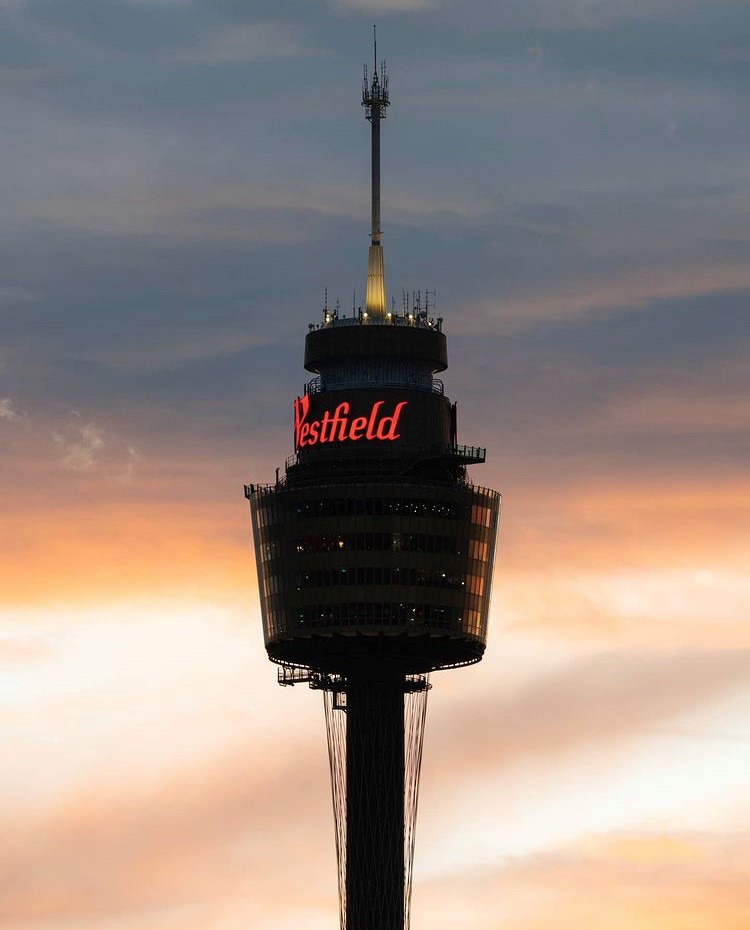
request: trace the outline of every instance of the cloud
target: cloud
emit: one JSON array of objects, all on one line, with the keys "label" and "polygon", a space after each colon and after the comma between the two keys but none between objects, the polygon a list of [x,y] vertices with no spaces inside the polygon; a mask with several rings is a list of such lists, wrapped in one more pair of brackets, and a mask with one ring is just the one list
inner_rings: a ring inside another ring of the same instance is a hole
[{"label": "cloud", "polygon": [[21,419],[21,415],[16,411],[10,398],[5,398],[0,399],[0,419],[9,422],[16,422]]},{"label": "cloud", "polygon": [[414,12],[439,6],[440,0],[328,0],[335,7],[367,12],[388,14],[402,12]]},{"label": "cloud", "polygon": [[742,930],[748,920],[746,876],[750,863],[750,846],[747,835],[740,830],[719,835],[654,829],[650,831],[593,834],[574,844],[557,847],[538,855],[514,858],[496,866],[455,878],[447,876],[441,881],[416,883],[413,924],[418,927],[453,926],[443,915],[460,914],[471,917],[471,925],[493,930],[571,930],[590,925],[605,930]]},{"label": "cloud", "polygon": [[614,400],[608,412],[607,421],[608,428],[614,433],[628,428],[639,431],[658,431],[662,437],[668,434],[698,433],[706,437],[710,435],[735,432],[739,435],[750,421],[750,398],[737,395],[716,393],[712,398],[693,381],[688,376],[682,385],[675,383],[671,394],[668,389],[645,391],[637,390],[629,396],[624,396]]},{"label": "cloud", "polygon": [[0,306],[8,308],[31,303],[35,298],[34,293],[26,288],[14,287],[5,287],[0,289]]},{"label": "cloud", "polygon": [[586,276],[573,283],[538,288],[524,296],[512,296],[506,299],[480,302],[460,320],[461,330],[467,332],[516,330],[537,325],[541,322],[578,318],[592,314],[613,313],[624,310],[638,310],[662,302],[702,296],[750,291],[750,271],[745,263],[705,262],[683,267],[642,268],[634,272],[624,271],[607,278]]},{"label": "cloud", "polygon": [[51,638],[19,631],[5,635],[0,635],[0,662],[7,666],[10,663],[27,667],[39,661],[48,659],[56,655],[58,646]]},{"label": "cloud", "polygon": [[705,8],[705,0],[575,0],[575,16],[579,23],[588,29],[605,29],[618,23],[630,21],[642,22],[651,19],[658,19],[670,18]]},{"label": "cloud", "polygon": [[[130,374],[144,372],[148,373],[169,371],[199,362],[221,359],[247,352],[251,349],[265,347],[273,341],[271,337],[259,332],[250,331],[245,323],[212,328],[206,332],[166,334],[161,339],[153,338],[148,345],[129,348],[108,347],[89,351],[82,350],[79,357],[89,357],[104,365],[124,371]],[[211,311],[206,311],[207,318]]]},{"label": "cloud", "polygon": [[542,47],[538,45],[532,45],[527,48],[527,52],[534,65],[541,68],[544,64],[544,51]]},{"label": "cloud", "polygon": [[[441,768],[449,768],[449,757],[462,759],[466,779],[471,780],[477,770],[507,770],[512,765],[523,765],[535,760],[545,760],[545,764],[594,744],[609,744],[645,736],[661,726],[750,686],[750,650],[646,652],[607,652],[579,659],[538,679],[504,698],[483,696],[476,706],[456,703],[437,721],[433,721],[435,748],[429,751]],[[497,656],[491,662],[500,670],[503,658]]]},{"label": "cloud", "polygon": [[63,467],[72,471],[82,472],[91,470],[96,464],[98,459],[105,447],[105,440],[102,431],[92,423],[77,422],[81,415],[73,414],[71,418],[71,422],[64,432],[60,431],[53,434],[53,439],[61,457]]},{"label": "cloud", "polygon": [[[621,776],[650,797],[696,775],[659,767],[648,746],[747,683],[746,554],[741,351],[748,278],[748,129],[741,119],[747,82],[744,5],[716,0],[513,0],[449,5],[421,0],[347,0],[291,4],[157,0],[0,1],[4,14],[2,119],[5,131],[0,271],[8,397],[0,405],[0,427],[19,441],[3,458],[0,584],[7,605],[35,604],[60,641],[78,626],[91,688],[32,636],[24,613],[0,648],[6,686],[27,670],[38,701],[16,705],[17,739],[4,748],[31,813],[3,830],[2,928],[32,930],[220,930],[327,927],[335,917],[335,875],[322,723],[299,741],[280,726],[275,703],[317,704],[308,693],[268,697],[251,674],[238,674],[233,698],[274,732],[270,742],[250,725],[237,752],[205,752],[195,730],[222,730],[215,700],[246,641],[227,635],[226,651],[211,649],[212,616],[204,640],[187,634],[185,602],[196,596],[241,599],[243,628],[261,650],[253,565],[241,480],[271,477],[288,444],[287,401],[301,380],[301,341],[326,282],[334,295],[362,287],[368,211],[366,127],[356,98],[361,59],[368,57],[370,12],[394,13],[382,45],[392,67],[394,103],[384,135],[384,212],[389,283],[437,286],[453,358],[446,384],[462,404],[465,440],[489,445],[490,463],[473,478],[506,490],[490,649],[482,666],[435,682],[435,710],[445,687],[458,695],[455,709],[429,715],[426,778],[439,780],[435,825],[442,826],[454,802],[475,798],[476,837],[452,834],[465,874],[418,886],[414,929],[746,930],[747,841],[676,834],[607,836],[502,863],[499,853],[476,882],[467,875],[486,821],[510,815],[507,784],[542,769],[577,799],[576,824],[612,790],[587,796],[592,758],[618,755]],[[138,643],[106,637],[105,596],[118,603],[128,630],[159,596],[168,631],[146,622]],[[684,767],[730,766],[730,745],[716,739]],[[528,789],[524,816],[549,821],[545,793]],[[518,640],[531,643],[523,670],[507,653]],[[17,429],[20,400],[35,413],[29,429]],[[63,769],[76,784],[70,795],[57,794]],[[709,791],[674,816],[710,806]],[[44,804],[21,782],[24,771],[39,785]],[[158,761],[169,771],[141,784]]]},{"label": "cloud", "polygon": [[201,42],[194,47],[162,53],[165,61],[214,65],[288,58],[313,53],[305,44],[302,30],[295,23],[281,22],[235,23],[230,26],[216,26],[206,31],[201,37]]},{"label": "cloud", "polygon": [[[328,778],[322,724],[316,729],[289,727],[289,741],[279,740],[280,726],[250,727],[246,739],[231,749],[156,777],[140,779],[134,774],[140,760],[113,771],[107,783],[86,784],[54,804],[5,821],[0,874],[0,927],[15,928],[21,921],[74,921],[83,928],[117,919],[121,928],[152,926],[152,916],[172,908],[184,908],[182,927],[207,926],[206,916],[229,902],[236,919],[251,917],[254,928],[287,925],[291,907],[312,922],[319,911],[335,914],[335,877]],[[725,692],[737,682],[741,656],[734,665],[724,657],[707,654],[699,657],[677,656],[661,662],[642,654],[626,662],[611,655],[582,663],[529,685],[503,706],[497,700],[465,701],[455,715],[430,716],[427,761],[431,780],[440,779],[443,809],[431,828],[439,828],[454,789],[468,795],[483,789],[483,773],[502,782],[510,765],[532,758],[557,771],[563,754],[591,741],[610,742],[637,733]],[[544,906],[551,893],[593,906],[592,881],[600,889],[625,891],[637,874],[695,868],[694,881],[702,881],[702,862],[718,863],[709,848],[727,850],[722,841],[676,836],[627,835],[588,839],[577,847],[568,847],[480,869],[474,867],[470,824],[465,823],[467,848],[460,852],[462,866],[438,884],[418,883],[415,916],[427,926],[451,928],[450,919],[431,920],[430,893],[445,901],[456,887],[476,886],[464,903],[481,908],[481,927],[500,919],[489,903],[509,900],[497,886],[515,887],[513,907],[521,905],[535,882],[547,891],[530,902],[548,919]],[[275,700],[313,702],[312,694],[276,694]],[[636,720],[651,700],[656,706],[639,724]],[[170,673],[185,659],[178,648]],[[593,877],[585,883],[574,880],[582,870]],[[517,752],[502,752],[509,739]],[[164,713],[156,703],[148,715]],[[482,753],[485,772],[476,769]],[[198,694],[196,708],[206,702]]]},{"label": "cloud", "polygon": [[[310,844],[322,849],[324,836],[328,839],[330,815],[322,734],[318,733],[312,759],[309,745],[296,742],[294,754],[249,744],[201,765],[186,766],[182,772],[139,786],[82,791],[54,810],[29,822],[6,824],[0,899],[0,928],[16,926],[18,921],[31,919],[96,921],[116,918],[137,921],[144,910],[205,904],[215,907],[218,901],[241,896],[244,886],[259,908],[270,907],[270,899],[277,897],[276,909],[283,912],[290,879],[279,866],[279,858],[309,861],[304,873],[295,876],[297,906],[311,905],[319,893],[317,889],[328,878],[327,908],[334,912],[335,876],[332,844],[327,844],[324,856],[309,857]],[[285,817],[277,816],[283,805]]]},{"label": "cloud", "polygon": [[[122,476],[113,501],[113,484],[128,463],[97,468],[81,473],[58,470],[58,474],[44,472],[44,495],[19,494],[13,512],[5,512],[0,531],[4,557],[0,562],[0,580],[5,604],[84,604],[141,594],[146,598],[177,591],[227,596],[254,597],[255,584],[248,516],[241,492],[244,469],[240,461],[231,466],[224,460],[207,481],[205,470],[177,454],[171,459],[133,461],[134,473],[129,482]],[[173,500],[164,500],[165,479]],[[74,479],[86,476],[85,488]],[[39,461],[26,464],[30,473]]]},{"label": "cloud", "polygon": [[169,182],[155,184],[155,179],[121,176],[117,189],[104,184],[98,189],[35,199],[24,207],[24,214],[34,222],[43,222],[60,229],[78,230],[115,236],[154,236],[171,239],[178,243],[186,240],[205,244],[212,241],[237,242],[255,246],[292,245],[310,238],[313,234],[307,214],[318,214],[326,217],[363,215],[365,211],[366,197],[363,192],[340,187],[335,193],[326,186],[290,183],[282,186],[271,183],[231,183],[218,181],[207,185],[199,182],[170,190]]},{"label": "cloud", "polygon": [[114,433],[106,431],[91,421],[84,421],[80,413],[74,410],[70,415],[65,426],[54,431],[52,435],[53,442],[64,469],[72,472],[87,473],[100,469],[110,477],[122,483],[129,483],[133,476],[135,467],[142,456],[135,446]]}]

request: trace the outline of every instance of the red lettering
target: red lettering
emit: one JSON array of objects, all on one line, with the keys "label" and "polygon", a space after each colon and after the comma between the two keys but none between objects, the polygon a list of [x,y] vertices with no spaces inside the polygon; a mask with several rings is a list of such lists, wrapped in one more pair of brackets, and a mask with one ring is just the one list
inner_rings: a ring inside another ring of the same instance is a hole
[{"label": "red lettering", "polygon": [[363,431],[366,429],[368,421],[366,417],[358,417],[352,421],[349,433],[349,439],[353,441],[359,440],[362,436]]},{"label": "red lettering", "polygon": [[310,405],[309,395],[305,394],[304,396],[295,399],[294,406],[294,443],[295,449],[299,448],[301,444],[301,427],[306,418],[309,411],[309,403]]},{"label": "red lettering", "polygon": [[[407,402],[401,402],[396,405],[394,413],[391,417],[383,417],[380,422],[377,429],[377,438],[381,440],[388,440],[392,441],[400,437],[400,434],[395,432],[401,412]],[[385,432],[386,424],[389,424],[388,432]]]},{"label": "red lettering", "polygon": [[366,437],[369,441],[376,438],[375,426],[378,410],[383,406],[384,402],[382,401],[377,401],[373,406],[372,411],[371,411],[367,428]]},{"label": "red lettering", "polygon": [[346,429],[348,422],[346,416],[350,408],[348,403],[344,401],[337,406],[332,419],[331,438],[333,442],[336,438],[336,427],[339,426],[338,435],[338,440],[343,442],[346,438]]},{"label": "red lettering", "polygon": [[326,435],[326,431],[331,422],[330,416],[328,411],[325,411],[323,417],[321,424],[320,437],[320,442],[325,443],[331,440],[333,438],[329,435]]},{"label": "red lettering", "polygon": [[378,416],[386,401],[381,400],[374,402],[369,414],[349,419],[350,405],[346,400],[338,404],[332,414],[327,410],[323,412],[321,419],[308,421],[310,406],[310,397],[306,394],[294,400],[294,441],[296,450],[321,443],[367,440],[392,441],[399,439],[401,434],[397,431],[401,414],[408,401],[402,401],[396,404],[392,416]]}]

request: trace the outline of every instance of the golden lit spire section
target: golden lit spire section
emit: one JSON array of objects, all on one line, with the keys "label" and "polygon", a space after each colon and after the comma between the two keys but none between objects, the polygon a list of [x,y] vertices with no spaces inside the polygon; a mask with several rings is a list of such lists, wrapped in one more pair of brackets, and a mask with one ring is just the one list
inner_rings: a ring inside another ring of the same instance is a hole
[{"label": "golden lit spire section", "polygon": [[384,264],[383,247],[379,243],[369,246],[366,303],[365,308],[369,319],[386,319],[386,301],[384,279]]},{"label": "golden lit spire section", "polygon": [[386,116],[386,110],[389,104],[388,79],[384,61],[378,69],[375,27],[374,32],[374,64],[371,81],[368,79],[367,66],[365,66],[362,101],[367,119],[371,125],[371,191],[372,209],[371,244],[368,257],[368,272],[365,311],[366,318],[372,321],[385,321],[387,317],[384,277],[384,257],[381,243],[380,214],[380,123]]}]

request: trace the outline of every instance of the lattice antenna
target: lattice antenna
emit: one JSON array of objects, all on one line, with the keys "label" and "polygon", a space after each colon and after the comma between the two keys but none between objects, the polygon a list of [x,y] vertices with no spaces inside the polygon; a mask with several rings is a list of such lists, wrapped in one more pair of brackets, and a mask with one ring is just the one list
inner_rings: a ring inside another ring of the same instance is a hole
[{"label": "lattice antenna", "polygon": [[371,79],[365,64],[363,85],[362,104],[365,108],[366,119],[371,123],[372,151],[371,164],[371,237],[373,244],[380,244],[381,231],[380,222],[380,122],[386,118],[386,111],[390,103],[386,65],[384,60],[378,65],[376,27],[373,25],[374,49],[374,59]]}]

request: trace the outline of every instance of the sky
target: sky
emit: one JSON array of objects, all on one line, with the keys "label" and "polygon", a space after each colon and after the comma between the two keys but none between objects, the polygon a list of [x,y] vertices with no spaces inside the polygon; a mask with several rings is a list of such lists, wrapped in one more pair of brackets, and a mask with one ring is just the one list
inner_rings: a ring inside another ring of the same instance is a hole
[{"label": "sky", "polygon": [[748,299],[750,295],[750,4],[730,0],[0,0],[0,479],[0,821],[0,930],[331,930],[337,918],[333,827],[321,696],[300,687],[281,691],[263,649],[244,482],[268,481],[291,452],[292,401],[306,379],[301,355],[308,324],[321,319],[324,289],[346,309],[364,294],[369,224],[369,141],[359,93],[374,20],[390,71],[392,104],[383,131],[383,222],[387,288],[399,304],[402,289],[433,289],[449,342],[448,396],[459,401],[460,442],[488,447],[488,461],[471,475],[504,495],[488,651],[481,665],[432,677],[416,848],[412,930],[744,930],[750,923],[750,628],[748,624]]}]

